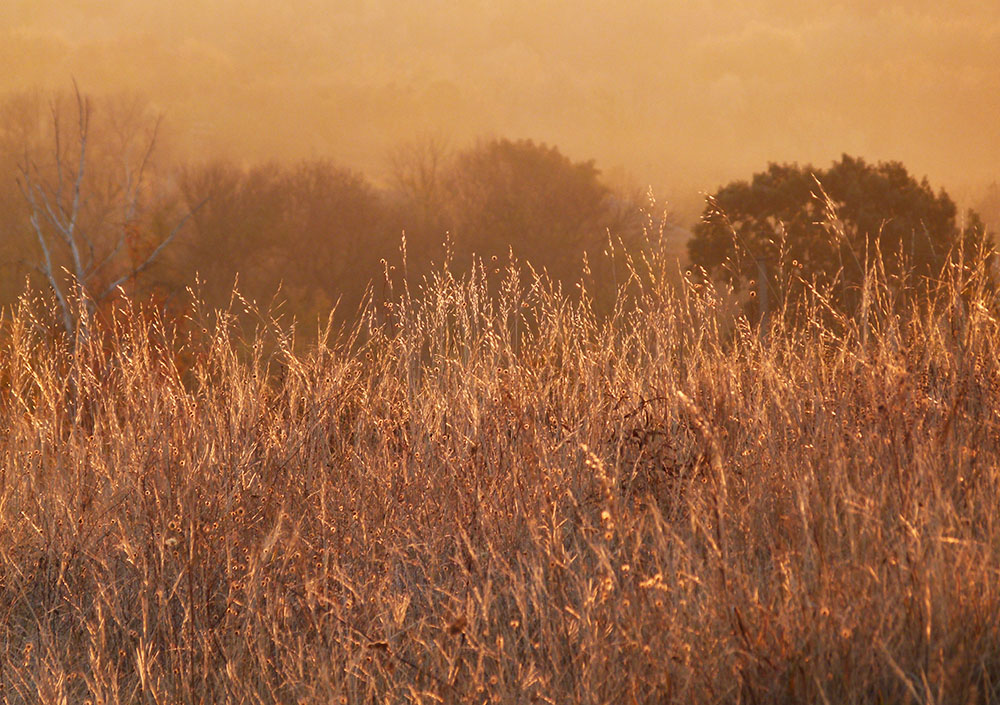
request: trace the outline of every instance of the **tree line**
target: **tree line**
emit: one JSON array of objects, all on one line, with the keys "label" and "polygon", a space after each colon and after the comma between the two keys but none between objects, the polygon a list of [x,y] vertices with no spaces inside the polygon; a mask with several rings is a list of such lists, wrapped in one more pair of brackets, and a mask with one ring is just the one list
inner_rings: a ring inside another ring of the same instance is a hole
[{"label": "tree line", "polygon": [[208,305],[225,307],[236,287],[247,299],[268,300],[280,289],[286,312],[301,318],[326,314],[335,304],[347,316],[390,279],[403,277],[402,245],[405,234],[407,275],[413,285],[448,257],[456,270],[468,269],[475,256],[499,269],[511,256],[564,283],[579,278],[586,252],[593,259],[606,247],[609,236],[634,238],[639,231],[639,194],[620,194],[604,183],[593,161],[574,161],[552,146],[527,140],[489,139],[455,151],[436,139],[417,140],[394,151],[388,181],[377,185],[361,173],[327,159],[245,165],[224,158],[176,165],[161,155],[161,120],[139,99],[94,100],[77,92],[52,98],[34,94],[15,96],[0,105],[0,254],[0,304],[11,304],[23,290],[25,282],[55,291],[60,301],[83,288],[94,310],[120,291],[169,304],[193,284]]},{"label": "tree line", "polygon": [[[363,174],[327,159],[245,165],[224,158],[177,165],[162,150],[162,120],[137,96],[94,99],[76,90],[62,95],[23,94],[0,101],[0,306],[13,304],[26,285],[54,292],[62,326],[71,331],[81,310],[92,317],[122,292],[167,308],[180,305],[191,286],[209,307],[227,307],[237,289],[243,297],[261,302],[280,300],[285,313],[302,321],[323,319],[335,305],[343,320],[396,285],[418,287],[422,277],[449,265],[464,274],[477,260],[496,274],[514,260],[568,289],[585,274],[591,278],[589,293],[612,302],[619,279],[605,254],[609,243],[619,242],[639,262],[652,224],[641,214],[642,196],[610,188],[593,161],[575,161],[552,146],[527,140],[485,139],[457,151],[436,138],[403,144],[390,155],[390,178],[378,185]],[[846,155],[827,169],[776,163],[746,181],[732,181],[711,195],[688,243],[689,262],[700,275],[747,294],[745,312],[758,321],[780,302],[819,292],[833,309],[848,311],[860,305],[862,280],[874,266],[895,280],[933,282],[958,251],[988,250],[992,243],[981,218],[973,210],[961,216],[950,196],[911,176],[900,162],[874,164]]]}]

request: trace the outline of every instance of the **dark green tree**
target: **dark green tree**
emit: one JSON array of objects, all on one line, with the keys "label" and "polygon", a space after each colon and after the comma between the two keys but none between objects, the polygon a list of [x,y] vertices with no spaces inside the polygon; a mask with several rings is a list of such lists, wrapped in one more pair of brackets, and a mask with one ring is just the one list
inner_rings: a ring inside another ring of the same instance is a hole
[{"label": "dark green tree", "polygon": [[858,284],[878,256],[889,278],[906,282],[910,290],[919,290],[939,276],[950,255],[962,244],[970,251],[987,236],[981,219],[970,210],[963,225],[958,225],[956,205],[943,190],[936,194],[926,179],[917,182],[900,162],[870,163],[845,155],[826,170],[775,163],[749,181],[735,181],[721,188],[711,197],[688,245],[691,263],[713,274],[719,274],[739,288],[760,279],[751,290],[774,297],[800,294],[809,284],[828,292],[833,302],[848,311],[857,301]]}]

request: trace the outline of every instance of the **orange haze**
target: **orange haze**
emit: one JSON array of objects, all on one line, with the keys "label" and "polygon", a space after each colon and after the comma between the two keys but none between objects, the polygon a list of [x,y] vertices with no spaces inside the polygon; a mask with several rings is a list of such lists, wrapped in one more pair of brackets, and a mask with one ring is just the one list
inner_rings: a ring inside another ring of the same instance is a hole
[{"label": "orange haze", "polygon": [[549,0],[5,0],[0,7],[0,90],[67,89],[73,76],[87,92],[139,91],[166,113],[175,149],[185,157],[219,153],[243,159],[327,155],[379,178],[392,146],[420,135],[445,136],[454,147],[480,136],[528,137],[556,145],[574,159],[596,158],[600,167],[635,182],[654,184],[668,194],[692,193],[759,170],[769,161],[828,163],[843,152],[904,162],[914,173],[958,191],[997,179],[1000,166],[1000,2],[911,0],[907,2],[787,0],[579,0],[573,3]]}]

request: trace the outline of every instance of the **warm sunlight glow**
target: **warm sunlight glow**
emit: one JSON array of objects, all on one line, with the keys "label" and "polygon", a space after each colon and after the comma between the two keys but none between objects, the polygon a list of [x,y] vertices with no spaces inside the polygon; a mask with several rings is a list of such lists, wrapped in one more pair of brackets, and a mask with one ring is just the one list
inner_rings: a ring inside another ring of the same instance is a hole
[{"label": "warm sunlight glow", "polygon": [[386,167],[385,153],[402,139],[433,132],[459,144],[481,136],[525,137],[558,145],[571,155],[594,156],[605,171],[616,167],[674,199],[749,173],[771,160],[825,163],[846,152],[873,159],[896,159],[958,193],[995,180],[1000,151],[1000,4],[987,2],[829,2],[817,0],[703,0],[683,2],[583,0],[579,2],[354,0],[323,3],[312,0],[177,0],[167,3],[146,0],[8,0],[0,9],[0,89],[65,88],[73,75],[86,91],[141,91],[168,113],[174,146],[185,154],[225,153],[236,158],[329,156],[377,177]]},{"label": "warm sunlight glow", "polygon": [[1000,0],[0,0],[0,703],[102,704],[621,703],[1000,703]]}]

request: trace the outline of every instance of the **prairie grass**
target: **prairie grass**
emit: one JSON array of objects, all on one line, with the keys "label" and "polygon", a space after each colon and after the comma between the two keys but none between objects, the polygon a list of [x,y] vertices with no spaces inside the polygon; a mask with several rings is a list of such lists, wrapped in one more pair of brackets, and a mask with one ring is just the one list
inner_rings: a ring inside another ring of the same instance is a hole
[{"label": "prairie grass", "polygon": [[[889,283],[869,276],[864,315],[828,323],[819,293],[793,317],[775,316],[764,333],[737,316],[723,293],[687,280],[671,288],[665,259],[652,258],[632,268],[612,316],[599,321],[583,297],[568,298],[539,277],[522,282],[514,267],[493,282],[480,266],[462,278],[445,273],[368,310],[356,329],[306,345],[265,313],[196,312],[180,331],[124,302],[100,332],[70,348],[42,334],[46,302],[26,300],[4,318],[0,363],[0,697],[7,703],[876,703],[1000,703],[1000,312],[983,263],[955,263],[920,310],[900,310]],[[242,335],[236,319],[257,320],[256,333]]]}]

